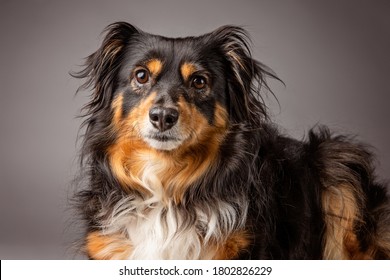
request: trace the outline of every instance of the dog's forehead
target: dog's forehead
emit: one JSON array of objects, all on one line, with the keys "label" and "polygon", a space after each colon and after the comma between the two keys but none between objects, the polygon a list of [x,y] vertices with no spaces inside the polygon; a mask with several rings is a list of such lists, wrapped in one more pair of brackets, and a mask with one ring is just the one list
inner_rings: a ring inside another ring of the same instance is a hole
[{"label": "dog's forehead", "polygon": [[175,66],[177,67],[185,63],[193,62],[194,63],[202,61],[204,56],[207,52],[202,41],[202,37],[174,38],[170,38],[153,35],[145,35],[140,37],[132,48],[131,54],[133,58],[134,63],[152,60],[158,60],[162,62],[165,67],[170,66]]}]

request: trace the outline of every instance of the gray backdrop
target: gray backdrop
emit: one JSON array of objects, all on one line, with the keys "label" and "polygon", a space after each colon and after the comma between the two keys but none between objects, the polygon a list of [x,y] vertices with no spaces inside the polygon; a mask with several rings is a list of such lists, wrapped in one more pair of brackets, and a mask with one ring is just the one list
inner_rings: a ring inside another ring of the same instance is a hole
[{"label": "gray backdrop", "polygon": [[50,259],[79,258],[81,256],[69,248],[69,241],[78,237],[79,231],[71,222],[74,216],[66,208],[69,184],[77,170],[77,147],[76,138],[81,120],[76,118],[80,108],[87,100],[86,93],[73,96],[81,82],[70,78],[68,71],[78,70],[83,58],[95,50],[101,42],[100,32],[109,23],[120,20],[128,21],[149,32],[170,36],[198,35],[225,24],[243,25],[253,35],[253,54],[276,71],[288,86],[271,82],[281,107],[271,97],[269,101],[276,121],[293,137],[301,138],[313,124],[326,123],[335,130],[356,134],[358,138],[373,145],[378,156],[378,173],[384,178],[389,178],[390,158],[389,104],[390,82],[390,6],[388,1],[248,1],[212,1],[208,0],[184,1],[89,1],[73,0],[61,1],[37,0],[33,1],[1,0],[0,5],[0,136],[0,258]]}]

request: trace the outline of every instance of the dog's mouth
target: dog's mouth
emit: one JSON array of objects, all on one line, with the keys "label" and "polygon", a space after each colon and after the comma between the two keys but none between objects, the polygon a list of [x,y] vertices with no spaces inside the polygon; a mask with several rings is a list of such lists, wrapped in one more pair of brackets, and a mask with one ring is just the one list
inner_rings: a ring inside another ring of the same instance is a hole
[{"label": "dog's mouth", "polygon": [[183,140],[183,139],[173,135],[170,135],[170,133],[162,133],[158,132],[156,133],[150,133],[146,135],[143,137],[145,141],[148,144],[152,147],[158,150],[172,150],[178,147],[182,144]]},{"label": "dog's mouth", "polygon": [[150,134],[152,135],[148,135],[147,138],[157,141],[164,142],[174,141],[178,141],[179,139],[176,137],[169,136],[161,134]]}]

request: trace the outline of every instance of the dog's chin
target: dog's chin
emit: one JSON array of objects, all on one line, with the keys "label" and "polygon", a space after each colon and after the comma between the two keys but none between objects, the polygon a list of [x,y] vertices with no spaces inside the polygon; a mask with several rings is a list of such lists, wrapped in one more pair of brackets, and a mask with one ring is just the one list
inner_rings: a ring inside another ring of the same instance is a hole
[{"label": "dog's chin", "polygon": [[157,150],[168,151],[169,151],[173,150],[177,148],[181,145],[183,141],[177,138],[163,136],[159,136],[155,135],[154,136],[150,136],[144,137],[145,142],[151,147]]}]

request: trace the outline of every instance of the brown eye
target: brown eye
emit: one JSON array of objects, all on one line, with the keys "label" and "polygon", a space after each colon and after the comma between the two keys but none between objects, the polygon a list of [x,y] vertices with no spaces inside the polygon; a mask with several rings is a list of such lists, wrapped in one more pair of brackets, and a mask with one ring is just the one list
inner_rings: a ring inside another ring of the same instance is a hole
[{"label": "brown eye", "polygon": [[196,88],[197,89],[203,89],[206,85],[206,79],[204,77],[200,76],[195,76],[192,81],[192,86]]},{"label": "brown eye", "polygon": [[149,80],[149,74],[147,70],[143,69],[140,69],[135,72],[135,77],[136,79],[139,84],[144,84],[148,82]]}]

